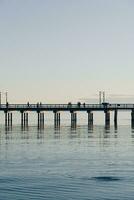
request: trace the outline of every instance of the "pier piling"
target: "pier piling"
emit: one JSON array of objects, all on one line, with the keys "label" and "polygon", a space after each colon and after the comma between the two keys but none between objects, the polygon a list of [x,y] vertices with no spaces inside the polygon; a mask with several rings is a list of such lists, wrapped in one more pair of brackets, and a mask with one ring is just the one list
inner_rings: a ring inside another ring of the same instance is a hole
[{"label": "pier piling", "polygon": [[55,127],[59,127],[60,125],[60,113],[58,112],[54,112],[54,123]]},{"label": "pier piling", "polygon": [[7,120],[8,115],[7,117],[8,113],[6,111],[5,113],[5,126],[7,126],[7,122],[8,118]]},{"label": "pier piling", "polygon": [[43,128],[44,126],[44,113],[40,112],[38,112],[38,128]]},{"label": "pier piling", "polygon": [[134,109],[132,109],[131,114],[131,124],[133,128],[134,126]]},{"label": "pier piling", "polygon": [[87,111],[88,113],[88,123],[89,127],[91,125],[93,125],[93,113],[91,111]]},{"label": "pier piling", "polygon": [[12,113],[9,112],[5,112],[5,126],[12,126]]},{"label": "pier piling", "polygon": [[106,126],[110,125],[110,112],[109,111],[105,111],[105,125],[108,125]]},{"label": "pier piling", "polygon": [[77,122],[77,113],[73,112],[71,112],[71,126],[76,126]]},{"label": "pier piling", "polygon": [[28,127],[28,113],[26,112],[21,112],[21,126],[24,127]]},{"label": "pier piling", "polygon": [[118,115],[117,109],[115,109],[114,114],[114,123],[116,126],[117,122],[117,113]]}]

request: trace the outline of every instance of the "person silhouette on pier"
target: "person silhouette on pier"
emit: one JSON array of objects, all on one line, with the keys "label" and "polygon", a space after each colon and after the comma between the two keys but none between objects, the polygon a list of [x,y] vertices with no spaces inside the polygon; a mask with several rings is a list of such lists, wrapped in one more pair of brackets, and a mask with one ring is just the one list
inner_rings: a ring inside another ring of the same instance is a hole
[{"label": "person silhouette on pier", "polygon": [[8,108],[9,103],[7,101],[6,104],[6,108]]},{"label": "person silhouette on pier", "polygon": [[80,109],[81,104],[79,101],[77,104]]}]

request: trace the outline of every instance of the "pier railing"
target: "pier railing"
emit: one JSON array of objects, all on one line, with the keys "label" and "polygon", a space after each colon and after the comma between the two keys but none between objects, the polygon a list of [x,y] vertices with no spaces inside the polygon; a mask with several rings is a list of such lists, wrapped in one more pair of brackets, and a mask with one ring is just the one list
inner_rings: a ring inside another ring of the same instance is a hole
[{"label": "pier railing", "polygon": [[134,109],[134,104],[80,104],[82,105],[74,104],[69,105],[71,104],[7,104],[9,105],[5,104],[1,104],[0,107],[0,109],[7,109],[5,108],[14,109],[39,109],[37,108],[46,109],[69,109],[67,110],[72,109],[79,109],[77,110],[86,109],[105,109],[105,108],[113,110],[111,109]]}]

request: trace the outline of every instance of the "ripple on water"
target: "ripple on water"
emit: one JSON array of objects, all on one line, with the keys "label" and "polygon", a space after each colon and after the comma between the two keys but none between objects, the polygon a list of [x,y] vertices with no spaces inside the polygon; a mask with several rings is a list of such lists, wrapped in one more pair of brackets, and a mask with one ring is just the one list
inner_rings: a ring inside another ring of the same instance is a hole
[{"label": "ripple on water", "polygon": [[[120,177],[114,176],[102,176],[88,177],[84,176],[86,177],[77,178],[82,180],[85,181],[91,180],[89,181],[93,180],[100,181],[106,181],[104,182],[110,181],[108,182],[113,181],[119,181],[122,179]],[[76,179],[76,177],[72,176],[67,176],[72,179]]]},{"label": "ripple on water", "polygon": [[99,181],[103,181],[107,182],[108,181],[120,181],[121,179],[121,178],[114,176],[98,176],[96,177],[92,177],[93,180]]}]

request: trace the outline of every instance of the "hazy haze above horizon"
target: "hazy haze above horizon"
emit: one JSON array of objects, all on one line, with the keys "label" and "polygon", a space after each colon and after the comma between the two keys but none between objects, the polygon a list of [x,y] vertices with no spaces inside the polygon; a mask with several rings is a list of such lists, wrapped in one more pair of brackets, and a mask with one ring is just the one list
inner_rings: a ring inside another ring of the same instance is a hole
[{"label": "hazy haze above horizon", "polygon": [[9,101],[14,102],[24,102],[28,101],[33,102],[41,101],[45,103],[60,103],[64,102],[97,98],[95,95],[100,90],[105,91],[114,101],[118,100],[134,102],[134,96],[129,96],[134,94],[134,58],[133,54],[134,50],[134,27],[133,23],[134,15],[134,1],[130,0],[100,0],[69,0],[65,1],[61,0],[0,0],[0,91],[8,91]]}]

